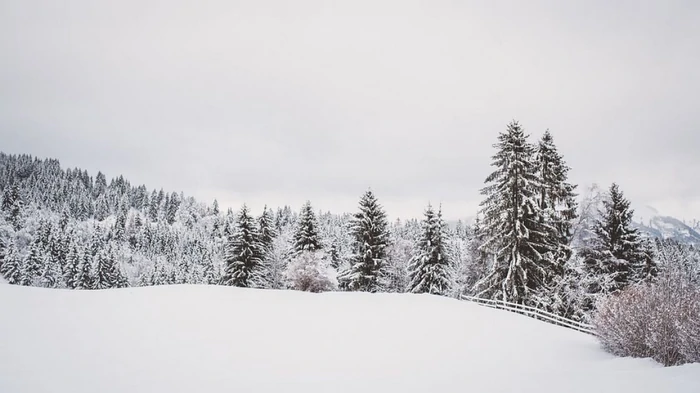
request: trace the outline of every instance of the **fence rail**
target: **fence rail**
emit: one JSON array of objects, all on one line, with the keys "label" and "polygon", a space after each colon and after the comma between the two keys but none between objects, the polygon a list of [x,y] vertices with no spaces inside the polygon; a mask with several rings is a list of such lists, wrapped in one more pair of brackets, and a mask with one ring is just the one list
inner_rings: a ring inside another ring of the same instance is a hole
[{"label": "fence rail", "polygon": [[581,332],[593,335],[596,335],[593,325],[591,325],[568,319],[552,313],[529,306],[513,303],[467,296],[461,296],[462,300],[470,301],[487,307],[510,311],[560,326],[569,328]]}]

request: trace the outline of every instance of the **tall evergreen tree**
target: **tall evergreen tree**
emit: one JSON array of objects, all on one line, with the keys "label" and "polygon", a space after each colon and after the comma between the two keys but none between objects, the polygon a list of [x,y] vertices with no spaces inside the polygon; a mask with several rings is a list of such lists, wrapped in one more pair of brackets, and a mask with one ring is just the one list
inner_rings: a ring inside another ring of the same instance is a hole
[{"label": "tall evergreen tree", "polygon": [[481,248],[493,256],[493,265],[489,274],[477,283],[477,295],[511,302],[522,303],[528,302],[532,293],[543,286],[552,269],[556,267],[551,255],[544,255],[540,252],[549,248],[547,234],[544,230],[540,211],[537,200],[540,183],[535,156],[535,149],[527,140],[528,136],[517,122],[513,121],[498,138],[498,143],[493,146],[499,151],[493,156],[492,166],[497,168],[486,180],[487,186],[481,191],[485,198],[482,204],[484,243]]},{"label": "tall evergreen tree", "polygon": [[368,190],[361,198],[359,204],[359,211],[354,216],[350,224],[350,231],[353,238],[353,254],[350,259],[350,268],[340,275],[339,281],[347,282],[342,286],[355,291],[377,292],[382,290],[383,286],[381,278],[383,269],[387,258],[387,249],[389,238],[388,225],[385,212],[373,193]]},{"label": "tall evergreen tree", "polygon": [[310,202],[308,200],[303,206],[300,213],[299,220],[294,236],[294,249],[296,253],[300,253],[304,251],[308,251],[313,252],[323,249],[318,232],[318,224]]},{"label": "tall evergreen tree", "polygon": [[1,206],[7,220],[13,227],[15,231],[19,231],[22,226],[22,216],[23,202],[17,184],[14,183],[5,189]]},{"label": "tall evergreen tree", "polygon": [[2,275],[2,273],[3,267],[2,267],[6,252],[7,246],[5,241],[2,236],[2,234],[0,234],[0,275]]},{"label": "tall evergreen tree", "polygon": [[605,293],[618,291],[641,280],[641,275],[645,273],[652,274],[655,268],[646,266],[650,259],[638,232],[632,225],[633,211],[630,207],[630,202],[624,196],[618,185],[613,183],[610,188],[607,197],[603,202],[603,210],[593,229],[595,234],[593,244],[582,250],[585,266],[588,273],[601,278],[596,282],[605,282],[603,276],[610,278],[612,283],[612,287],[604,288],[599,285],[594,285],[588,290],[593,293]]},{"label": "tall evergreen tree", "polygon": [[544,218],[548,221],[546,228],[549,229],[550,242],[557,246],[556,255],[561,263],[565,262],[571,255],[570,243],[572,239],[572,225],[577,216],[576,187],[568,182],[568,173],[569,169],[556,147],[551,133],[547,130],[538,144],[536,158],[538,169],[538,175],[540,179],[539,194],[539,208]]},{"label": "tall evergreen tree", "polygon": [[29,254],[25,258],[23,267],[24,271],[24,281],[21,285],[33,285],[35,282],[41,275],[44,269],[44,255],[42,251],[42,243],[39,237],[31,245]]},{"label": "tall evergreen tree", "polygon": [[7,245],[5,251],[3,264],[0,267],[0,275],[2,275],[9,284],[21,285],[25,282],[22,263],[16,246],[14,242],[10,241]]},{"label": "tall evergreen tree", "polygon": [[74,243],[71,248],[68,254],[66,263],[64,271],[64,279],[66,286],[70,289],[76,289],[76,278],[78,274],[78,270],[80,267],[82,256],[78,248],[78,245]]},{"label": "tall evergreen tree", "polygon": [[39,280],[39,281],[43,287],[48,288],[53,288],[62,287],[63,284],[60,265],[58,264],[61,263],[50,254],[44,254],[43,267]]},{"label": "tall evergreen tree", "polygon": [[76,271],[76,275],[74,279],[74,289],[94,289],[94,281],[92,263],[92,255],[87,249],[82,255],[80,262]]},{"label": "tall evergreen tree", "polygon": [[274,225],[272,211],[265,206],[262,215],[258,218],[259,234],[259,239],[262,247],[265,253],[269,251],[272,245],[274,239],[277,235],[276,229]]},{"label": "tall evergreen tree", "polygon": [[254,220],[250,214],[246,205],[244,205],[239,214],[235,229],[227,247],[225,258],[225,271],[222,280],[223,284],[228,285],[242,287],[248,287],[255,286],[260,277],[260,271],[263,260],[263,255],[257,229]]},{"label": "tall evergreen tree", "polygon": [[416,245],[409,267],[410,281],[409,290],[414,293],[427,293],[441,295],[446,295],[450,289],[451,279],[451,264],[448,249],[448,241],[446,237],[447,228],[442,218],[441,209],[436,214],[430,204],[425,211],[425,217],[421,224],[421,233]]}]

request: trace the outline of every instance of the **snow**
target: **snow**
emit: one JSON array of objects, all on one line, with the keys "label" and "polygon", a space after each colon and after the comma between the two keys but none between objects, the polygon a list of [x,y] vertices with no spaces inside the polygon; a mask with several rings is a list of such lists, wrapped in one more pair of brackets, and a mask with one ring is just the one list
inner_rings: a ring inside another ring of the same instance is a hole
[{"label": "snow", "polygon": [[433,295],[343,293],[312,293],[192,285],[86,291],[70,291],[2,285],[0,289],[0,392],[24,393],[101,392],[423,392],[636,392],[700,392],[700,364],[664,368],[650,360],[617,358],[603,352],[594,337],[507,312]]}]

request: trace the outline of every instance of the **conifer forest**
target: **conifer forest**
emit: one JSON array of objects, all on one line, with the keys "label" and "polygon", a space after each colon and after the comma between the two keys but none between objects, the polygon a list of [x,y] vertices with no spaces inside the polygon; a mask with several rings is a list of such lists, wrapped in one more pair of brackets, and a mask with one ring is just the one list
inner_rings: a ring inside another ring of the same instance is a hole
[{"label": "conifer forest", "polygon": [[570,319],[589,322],[598,302],[608,295],[673,274],[691,285],[700,286],[700,251],[692,244],[652,237],[633,226],[631,204],[618,184],[582,189],[570,183],[564,154],[557,149],[554,135],[548,131],[534,140],[516,120],[495,136],[490,173],[485,173],[480,190],[483,197],[479,212],[461,212],[464,216],[476,215],[474,222],[445,222],[439,202],[426,206],[421,219],[398,220],[387,217],[381,204],[381,196],[369,189],[361,195],[355,212],[333,213],[314,210],[313,200],[301,206],[268,206],[262,211],[253,211],[244,205],[237,209],[221,209],[216,201],[199,201],[180,192],[132,184],[121,175],[110,179],[101,172],[93,174],[79,168],[62,168],[58,159],[0,154],[0,187],[2,198],[0,221],[0,272],[7,282],[17,285],[84,290],[177,284],[200,284],[309,291],[413,292],[455,297],[470,296],[532,306]]}]

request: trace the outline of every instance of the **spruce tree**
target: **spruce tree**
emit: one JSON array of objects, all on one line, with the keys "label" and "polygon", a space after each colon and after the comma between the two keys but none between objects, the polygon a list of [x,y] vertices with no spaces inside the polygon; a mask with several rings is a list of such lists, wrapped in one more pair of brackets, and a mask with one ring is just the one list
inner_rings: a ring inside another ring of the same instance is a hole
[{"label": "spruce tree", "polygon": [[409,288],[412,293],[427,293],[439,295],[446,295],[450,289],[451,279],[450,265],[451,266],[446,235],[447,228],[442,218],[441,209],[436,213],[429,204],[424,213],[425,217],[421,224],[421,233],[414,250],[409,266],[410,283]]},{"label": "spruce tree", "polygon": [[308,200],[303,206],[300,213],[299,220],[294,236],[294,252],[299,253],[306,251],[313,252],[323,249],[318,232],[318,224],[310,202]]},{"label": "spruce tree", "polygon": [[353,241],[353,254],[350,259],[350,268],[340,275],[339,280],[345,282],[343,287],[354,291],[377,292],[381,291],[383,287],[381,280],[382,273],[387,257],[387,248],[389,239],[388,226],[386,215],[374,194],[368,190],[361,198],[359,204],[359,212],[355,213],[350,225],[350,230]]},{"label": "spruce tree", "polygon": [[105,251],[101,251],[96,255],[95,270],[93,289],[107,289],[116,286],[116,278],[113,274],[115,269],[112,266],[114,262],[112,257]]},{"label": "spruce tree", "polygon": [[29,253],[25,258],[23,267],[24,275],[22,285],[33,285],[36,279],[40,277],[44,269],[44,256],[42,250],[42,244],[40,238],[37,238],[31,245]]},{"label": "spruce tree", "polygon": [[264,252],[268,253],[272,245],[274,239],[277,235],[273,220],[272,211],[265,206],[262,215],[258,218],[259,234],[259,240]]},{"label": "spruce tree", "polygon": [[8,222],[11,224],[15,231],[19,231],[22,226],[22,217],[23,201],[20,195],[19,188],[15,183],[5,189],[2,202],[2,209]]},{"label": "spruce tree", "polygon": [[552,269],[556,267],[552,257],[540,252],[549,248],[547,233],[544,229],[537,200],[540,181],[537,173],[538,169],[535,159],[535,148],[527,140],[528,136],[517,122],[513,121],[508,125],[507,130],[499,135],[498,143],[493,146],[499,151],[493,156],[492,166],[497,168],[486,180],[487,186],[480,191],[486,198],[481,204],[482,209],[484,242],[481,248],[493,257],[493,265],[489,274],[477,283],[477,295],[511,302],[524,303],[529,300],[533,292],[543,286]]},{"label": "spruce tree", "polygon": [[16,246],[14,242],[10,241],[7,245],[5,251],[3,263],[1,267],[0,273],[9,284],[21,285],[25,282],[22,263]]},{"label": "spruce tree", "polygon": [[76,244],[73,244],[68,254],[66,263],[64,271],[64,279],[66,286],[70,289],[76,289],[76,278],[80,267],[81,261],[82,256]]},{"label": "spruce tree", "polygon": [[544,134],[538,145],[536,157],[540,182],[539,191],[539,208],[547,222],[548,234],[551,238],[550,242],[557,247],[555,251],[560,263],[565,262],[572,255],[569,245],[572,239],[572,225],[577,216],[576,187],[568,182],[568,173],[569,169],[556,147],[548,129]]},{"label": "spruce tree", "polygon": [[63,283],[61,275],[61,269],[59,264],[60,262],[54,258],[51,254],[45,254],[43,262],[43,269],[39,278],[39,283],[40,281],[42,287],[49,288],[53,288],[62,287]]},{"label": "spruce tree", "polygon": [[549,260],[553,262],[552,266],[542,278],[542,282],[532,302],[537,307],[551,311],[555,311],[555,304],[560,303],[560,299],[554,299],[558,296],[556,288],[560,286],[564,275],[572,270],[565,267],[572,255],[571,243],[573,235],[572,225],[577,216],[576,187],[568,182],[568,167],[556,147],[551,133],[546,130],[537,147],[535,160],[538,169],[539,185],[538,194],[539,222],[538,229],[545,234],[544,239],[537,251],[543,260]]},{"label": "spruce tree", "polygon": [[0,275],[2,275],[2,271],[3,267],[2,267],[6,252],[7,247],[6,243],[1,234],[0,235]]},{"label": "spruce tree", "polygon": [[250,214],[246,205],[244,205],[239,213],[234,233],[231,237],[228,244],[225,257],[225,271],[222,280],[223,284],[232,286],[243,287],[248,287],[255,286],[260,278],[260,272],[263,261],[263,251],[259,239],[259,235],[254,220]]},{"label": "spruce tree", "polygon": [[89,251],[85,251],[82,255],[80,262],[76,271],[76,275],[74,279],[74,289],[94,289],[94,283],[92,263],[92,256]]},{"label": "spruce tree", "polygon": [[595,284],[588,290],[592,293],[602,293],[615,292],[641,280],[641,274],[653,274],[654,268],[650,267],[645,267],[651,259],[645,251],[644,244],[637,230],[632,225],[633,211],[630,207],[630,202],[624,196],[618,185],[613,183],[610,188],[607,197],[603,202],[603,210],[593,229],[595,236],[591,245],[582,251],[586,270],[589,274],[600,278],[597,282],[605,282],[607,278],[611,280],[612,286],[607,288]]}]

